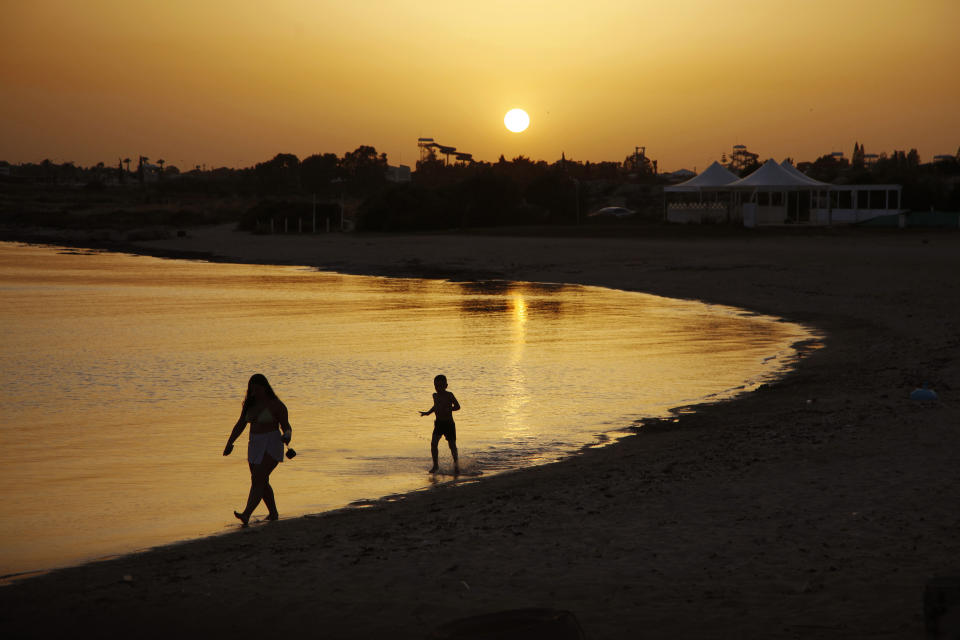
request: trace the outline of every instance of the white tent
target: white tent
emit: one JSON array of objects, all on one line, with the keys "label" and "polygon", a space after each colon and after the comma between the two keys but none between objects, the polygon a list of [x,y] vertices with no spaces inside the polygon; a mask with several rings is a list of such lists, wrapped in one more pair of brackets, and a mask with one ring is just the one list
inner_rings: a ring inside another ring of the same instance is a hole
[{"label": "white tent", "polygon": [[736,181],[739,178],[733,173],[728,170],[719,163],[715,161],[708,168],[698,175],[684,182],[671,186],[665,187],[663,191],[670,192],[690,192],[713,189],[726,186]]},{"label": "white tent", "polygon": [[830,185],[813,180],[794,168],[789,163],[781,164],[770,158],[755,172],[728,185],[730,189],[737,192],[733,207],[738,209],[746,226],[755,226],[759,224],[792,224],[809,222],[811,209],[817,208],[828,190]]},{"label": "white tent", "polygon": [[676,185],[664,187],[664,192],[679,194],[670,201],[665,197],[665,219],[672,222],[696,223],[730,221],[730,192],[727,186],[737,180],[737,176],[717,162],[713,162],[703,173]]},{"label": "white tent", "polygon": [[801,188],[808,188],[826,187],[826,184],[815,181],[796,170],[791,171],[770,158],[759,169],[747,176],[727,185],[728,187],[738,189],[756,189],[770,191],[789,191]]}]

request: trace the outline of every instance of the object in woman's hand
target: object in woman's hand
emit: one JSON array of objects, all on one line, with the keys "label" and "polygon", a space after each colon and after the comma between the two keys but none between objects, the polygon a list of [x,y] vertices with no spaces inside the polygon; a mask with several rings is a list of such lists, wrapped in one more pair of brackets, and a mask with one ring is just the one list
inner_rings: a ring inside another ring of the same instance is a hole
[{"label": "object in woman's hand", "polygon": [[288,447],[286,451],[286,456],[289,460],[293,458],[297,455],[295,450],[291,448]]}]

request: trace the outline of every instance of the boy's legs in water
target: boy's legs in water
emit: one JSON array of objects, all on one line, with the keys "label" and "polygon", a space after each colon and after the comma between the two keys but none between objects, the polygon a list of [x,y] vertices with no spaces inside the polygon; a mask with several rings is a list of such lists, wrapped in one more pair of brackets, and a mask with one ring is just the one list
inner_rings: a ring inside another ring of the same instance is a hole
[{"label": "boy's legs in water", "polygon": [[458,453],[456,443],[456,439],[450,439],[448,435],[447,439],[453,460],[454,464],[454,474],[459,474]]},{"label": "boy's legs in water", "polygon": [[438,430],[435,429],[432,436],[431,443],[431,453],[433,462],[433,466],[429,471],[429,473],[435,473],[439,470],[438,459],[438,445],[441,435]]},{"label": "boy's legs in water", "polygon": [[431,453],[433,461],[433,466],[429,472],[434,473],[439,472],[438,455],[438,444],[441,437],[446,437],[450,449],[454,464],[454,473],[459,474],[458,451],[456,445],[456,434],[452,424],[447,428],[440,428],[435,426],[431,440]]},{"label": "boy's legs in water", "polygon": [[[439,471],[438,456],[438,445],[441,435],[435,433],[431,441],[431,453],[433,461],[433,466],[428,473],[436,473]],[[454,474],[458,474],[459,472],[458,452],[455,439],[452,440],[448,438],[448,443],[454,464]]]}]

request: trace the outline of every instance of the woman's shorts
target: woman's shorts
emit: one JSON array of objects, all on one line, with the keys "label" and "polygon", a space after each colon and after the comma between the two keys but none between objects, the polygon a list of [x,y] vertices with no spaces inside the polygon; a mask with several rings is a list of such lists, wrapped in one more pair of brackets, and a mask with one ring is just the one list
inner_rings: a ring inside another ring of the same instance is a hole
[{"label": "woman's shorts", "polygon": [[279,462],[283,461],[284,446],[281,437],[281,433],[279,429],[270,432],[257,434],[251,433],[248,445],[248,462],[252,464],[260,464],[267,455]]}]

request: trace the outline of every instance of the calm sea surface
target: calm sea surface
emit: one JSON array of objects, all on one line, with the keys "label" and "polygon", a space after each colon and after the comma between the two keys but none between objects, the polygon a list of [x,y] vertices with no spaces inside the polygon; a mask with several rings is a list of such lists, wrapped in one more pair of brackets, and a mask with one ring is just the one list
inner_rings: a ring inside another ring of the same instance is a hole
[{"label": "calm sea surface", "polygon": [[[639,418],[664,415],[669,408],[746,391],[780,374],[793,360],[793,344],[811,336],[800,326],[721,307],[593,287],[513,282],[454,283],[444,281],[347,276],[304,268],[203,263],[0,243],[0,382],[3,418],[0,426],[5,462],[0,468],[0,575],[54,567],[236,528],[232,510],[243,508],[249,481],[244,433],[230,458],[221,455],[251,373],[264,372],[289,410],[298,457],[279,466],[272,479],[282,517],[329,510],[359,501],[427,487],[432,419],[416,412],[430,408],[433,376],[444,372],[463,407],[456,417],[461,456],[467,479],[548,462],[612,437]],[[441,443],[441,466],[451,465],[445,441]],[[266,514],[262,504],[253,520]]]}]

